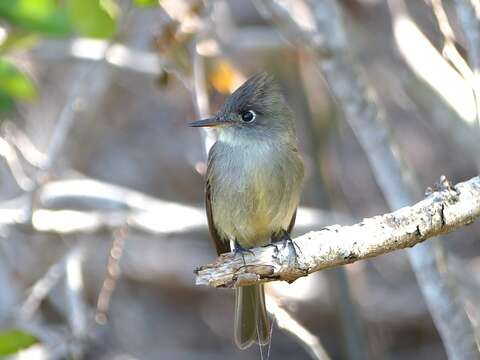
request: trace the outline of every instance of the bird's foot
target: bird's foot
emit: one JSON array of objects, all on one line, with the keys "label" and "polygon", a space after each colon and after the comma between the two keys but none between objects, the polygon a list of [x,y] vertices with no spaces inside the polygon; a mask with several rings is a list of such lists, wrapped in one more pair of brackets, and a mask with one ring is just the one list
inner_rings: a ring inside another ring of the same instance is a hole
[{"label": "bird's foot", "polygon": [[255,255],[253,251],[249,249],[242,247],[239,243],[235,241],[234,249],[233,253],[235,258],[238,254],[240,254],[243,260],[244,265],[246,265],[245,256],[244,257],[245,253],[246,253],[250,254],[254,256]]},{"label": "bird's foot", "polygon": [[273,257],[276,258],[277,258],[278,255],[280,251],[278,247],[278,245],[273,242],[271,243],[269,243],[261,247],[267,248],[268,247],[274,247],[274,253]]},{"label": "bird's foot", "polygon": [[294,255],[296,262],[299,252],[301,255],[301,250],[299,246],[292,240],[288,232],[284,230],[283,230],[279,239],[278,242],[281,241],[283,242],[283,249],[284,249],[288,246],[292,251]]}]

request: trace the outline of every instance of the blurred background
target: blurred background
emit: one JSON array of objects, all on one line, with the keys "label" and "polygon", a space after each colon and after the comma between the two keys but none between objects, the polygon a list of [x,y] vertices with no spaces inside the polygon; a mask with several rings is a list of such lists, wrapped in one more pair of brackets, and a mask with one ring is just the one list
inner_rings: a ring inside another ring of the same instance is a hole
[{"label": "blurred background", "polygon": [[[345,117],[344,109],[334,96],[318,65],[332,56],[304,40],[305,33],[316,37],[322,14],[313,11],[309,1],[159,0],[2,0],[0,6],[0,354],[17,359],[311,359],[447,359],[445,348],[403,250],[336,269],[319,272],[290,284],[269,284],[269,309],[283,326],[274,325],[271,347],[239,350],[233,344],[233,291],[194,286],[194,268],[213,260],[216,254],[208,236],[203,196],[206,151],[215,137],[187,127],[187,123],[217,111],[227,95],[251,75],[266,70],[276,77],[295,116],[300,147],[306,166],[305,189],[294,235],[333,224],[347,224],[390,211],[366,155]],[[446,0],[337,0],[349,54],[358,76],[369,85],[369,99],[378,105],[392,139],[417,183],[416,200],[444,174],[453,184],[478,175],[480,134],[477,111],[478,77],[454,2]],[[444,245],[435,256],[439,257],[472,326],[477,331],[480,294],[480,236],[478,223],[433,241]],[[472,0],[476,15],[480,18],[480,3]],[[281,329],[293,321],[299,328]]]}]

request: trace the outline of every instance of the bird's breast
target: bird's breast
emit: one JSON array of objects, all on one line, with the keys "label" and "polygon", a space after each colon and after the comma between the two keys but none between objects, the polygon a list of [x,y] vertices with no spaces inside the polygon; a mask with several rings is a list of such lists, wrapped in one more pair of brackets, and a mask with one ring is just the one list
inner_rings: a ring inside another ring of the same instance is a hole
[{"label": "bird's breast", "polygon": [[209,176],[212,192],[212,214],[214,223],[221,236],[225,239],[235,239],[244,247],[258,246],[269,242],[271,234],[287,228],[298,204],[303,173],[303,168],[297,154],[285,147],[267,144],[258,144],[246,146],[230,146],[226,144],[217,143],[214,149]]}]

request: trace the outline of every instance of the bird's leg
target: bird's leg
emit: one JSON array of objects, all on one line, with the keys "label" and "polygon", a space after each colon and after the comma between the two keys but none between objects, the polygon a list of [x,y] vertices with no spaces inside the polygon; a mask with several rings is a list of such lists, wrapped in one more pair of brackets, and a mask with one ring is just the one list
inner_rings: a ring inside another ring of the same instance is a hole
[{"label": "bird's leg", "polygon": [[236,241],[234,241],[234,247],[233,254],[234,252],[234,257],[238,255],[236,254],[240,254],[242,257],[244,265],[246,265],[244,254],[247,253],[252,254],[250,255],[255,255],[253,251],[249,249],[247,249],[243,247]]},{"label": "bird's leg", "polygon": [[[288,246],[292,248],[295,258],[295,260],[298,256],[298,253],[302,253],[301,252],[301,250],[299,247],[291,238],[288,232],[284,230],[282,230],[279,237],[277,238],[277,242],[282,241],[283,243],[283,249],[284,249]],[[298,250],[298,252],[297,253],[297,248]]]}]

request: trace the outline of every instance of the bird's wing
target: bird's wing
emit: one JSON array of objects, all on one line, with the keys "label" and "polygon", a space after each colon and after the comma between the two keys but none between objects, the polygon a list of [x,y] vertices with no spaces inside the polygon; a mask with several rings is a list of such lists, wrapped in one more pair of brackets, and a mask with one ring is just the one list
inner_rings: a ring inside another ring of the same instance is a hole
[{"label": "bird's wing", "polygon": [[212,180],[210,176],[212,160],[215,155],[215,144],[210,150],[208,160],[206,179],[205,196],[206,210],[209,230],[211,238],[216,249],[218,255],[225,253],[230,252],[230,247],[228,239],[222,239],[217,230],[213,221],[212,208],[211,195],[212,197],[212,186],[211,182]]},{"label": "bird's wing", "polygon": [[208,224],[210,235],[216,249],[218,255],[225,253],[230,252],[230,247],[228,241],[223,241],[218,232],[214,224],[213,219],[212,213],[211,190],[211,186],[207,180],[205,195],[206,205],[206,209]]},{"label": "bird's wing", "polygon": [[296,218],[297,209],[296,209],[292,216],[290,223],[287,230],[288,234],[290,235],[292,231],[295,224]]}]

